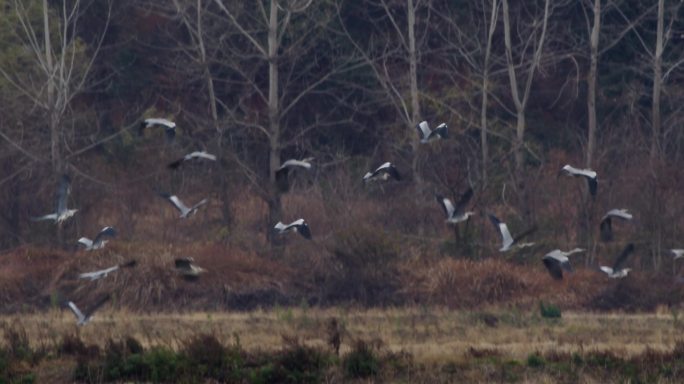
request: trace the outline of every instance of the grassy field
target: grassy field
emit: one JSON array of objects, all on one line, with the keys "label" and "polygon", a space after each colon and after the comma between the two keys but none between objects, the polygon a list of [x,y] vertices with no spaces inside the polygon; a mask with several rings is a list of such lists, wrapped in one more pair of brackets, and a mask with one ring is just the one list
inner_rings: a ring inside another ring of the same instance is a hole
[{"label": "grassy field", "polygon": [[[141,314],[103,310],[87,325],[79,328],[75,324],[72,314],[66,311],[53,311],[43,314],[7,316],[0,319],[5,334],[4,343],[9,343],[8,330],[25,329],[31,349],[44,351],[61,350],[66,336],[80,339],[84,345],[95,345],[105,351],[109,340],[122,340],[131,337],[139,341],[144,349],[161,348],[177,352],[186,349],[188,340],[210,334],[223,345],[237,347],[246,353],[278,354],[292,344],[333,355],[329,344],[331,319],[337,319],[341,336],[340,356],[352,355],[361,340],[382,356],[409,356],[413,381],[451,381],[450,369],[476,381],[525,382],[552,382],[576,379],[586,382],[600,382],[607,377],[593,375],[591,369],[583,369],[569,376],[544,361],[578,359],[582,356],[609,356],[617,361],[641,361],[654,353],[668,354],[682,346],[684,325],[669,311],[643,314],[603,313],[563,313],[561,320],[542,318],[538,310],[494,309],[485,312],[448,310],[439,308],[409,308],[365,309],[336,307],[327,309],[299,308],[281,308],[234,313]],[[30,369],[36,376],[37,382],[69,381],[77,359],[69,359],[47,352],[52,358],[36,364]],[[345,381],[345,374],[328,370],[320,377],[326,381]],[[405,380],[406,371],[391,371],[384,378]],[[658,382],[669,382],[666,376],[657,375],[645,378],[656,378]],[[502,369],[512,371],[511,375],[498,376]],[[533,369],[536,363],[546,366],[546,370]],[[631,371],[620,368],[620,372],[629,376]],[[240,382],[259,380],[236,380]]]}]

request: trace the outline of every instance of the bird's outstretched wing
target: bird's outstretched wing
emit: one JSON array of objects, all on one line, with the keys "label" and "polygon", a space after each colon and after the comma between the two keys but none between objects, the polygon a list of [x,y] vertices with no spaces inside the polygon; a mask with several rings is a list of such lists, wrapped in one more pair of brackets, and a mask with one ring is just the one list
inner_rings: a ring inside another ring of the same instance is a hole
[{"label": "bird's outstretched wing", "polygon": [[102,229],[96,236],[92,243],[94,244],[98,244],[104,237],[114,237],[117,235],[117,231],[113,227],[107,226]]},{"label": "bird's outstretched wing", "polygon": [[610,216],[605,218],[600,222],[600,237],[602,241],[607,242],[612,241],[613,239],[612,224],[612,220]]},{"label": "bird's outstretched wing", "polygon": [[76,317],[79,323],[84,321],[85,320],[85,316],[84,315],[77,306],[73,302],[69,301],[68,304],[69,308],[70,308]]},{"label": "bird's outstretched wing", "polygon": [[506,224],[500,221],[497,217],[492,214],[488,214],[489,218],[492,223],[496,229],[501,234],[502,238],[502,248],[506,248],[513,244],[514,240],[510,233],[510,232]]},{"label": "bird's outstretched wing", "polygon": [[90,318],[94,312],[104,305],[111,298],[109,294],[104,294],[106,295],[101,296],[93,305],[89,307],[86,313],[86,317]]},{"label": "bird's outstretched wing", "polygon": [[446,198],[441,195],[436,195],[436,199],[444,211],[447,217],[447,219],[452,217],[454,214],[455,209],[450,199]]},{"label": "bird's outstretched wing", "polygon": [[559,280],[563,279],[563,269],[560,261],[554,258],[549,256],[545,256],[542,261],[549,273],[554,279]]},{"label": "bird's outstretched wing", "polygon": [[459,214],[463,213],[465,207],[471,199],[473,195],[473,189],[469,187],[461,196],[461,197],[456,205],[454,209],[455,213]]},{"label": "bird's outstretched wing", "polygon": [[195,210],[204,205],[207,204],[208,201],[209,200],[205,198],[203,199],[194,205],[192,205],[194,206],[190,209]]},{"label": "bird's outstretched wing", "polygon": [[301,224],[296,226],[298,232],[305,238],[311,240],[312,236],[311,235],[310,229],[307,223],[305,223],[305,222]]},{"label": "bird's outstretched wing", "polygon": [[517,242],[524,237],[525,237],[536,231],[538,229],[536,225],[534,225],[532,226],[514,237],[514,242]]},{"label": "bird's outstretched wing", "polygon": [[431,131],[428,125],[427,121],[422,121],[417,125],[417,129],[419,134],[419,138],[422,140],[425,139],[430,135]]},{"label": "bird's outstretched wing", "polygon": [[448,128],[446,124],[447,123],[442,123],[431,133],[431,137],[437,135],[442,138],[444,139],[448,138],[448,134],[447,132]]},{"label": "bird's outstretched wing", "polygon": [[192,258],[186,258],[188,257],[184,258],[178,258],[174,260],[175,266],[176,268],[181,269],[191,269],[191,266],[194,261]]},{"label": "bird's outstretched wing", "polygon": [[161,192],[157,194],[166,200],[179,211],[183,214],[189,210],[189,209],[177,196],[168,194],[169,193]]},{"label": "bird's outstretched wing", "polygon": [[398,181],[402,180],[401,179],[401,176],[398,171],[394,165],[390,164],[389,166],[385,168],[385,171],[393,178]]},{"label": "bird's outstretched wing", "polygon": [[633,243],[629,243],[618,256],[616,259],[612,269],[615,271],[622,269],[622,266],[627,259],[634,250],[634,248],[635,248]]},{"label": "bird's outstretched wing", "polygon": [[117,266],[113,266],[115,267],[112,267],[101,270],[79,274],[79,278],[84,279],[88,279],[92,281],[97,280],[104,277],[108,274],[118,269],[119,267]]},{"label": "bird's outstretched wing", "polygon": [[597,193],[598,184],[597,177],[588,177],[587,175],[587,181],[590,194],[593,197],[595,197]]},{"label": "bird's outstretched wing", "polygon": [[85,246],[87,250],[93,247],[93,241],[85,237],[80,237],[77,242]]}]

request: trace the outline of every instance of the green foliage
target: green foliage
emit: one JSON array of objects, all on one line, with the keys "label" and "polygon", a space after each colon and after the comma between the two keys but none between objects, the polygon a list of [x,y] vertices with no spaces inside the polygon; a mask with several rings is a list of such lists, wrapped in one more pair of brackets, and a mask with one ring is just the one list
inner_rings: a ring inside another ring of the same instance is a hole
[{"label": "green foliage", "polygon": [[377,375],[380,369],[380,360],[375,350],[366,342],[362,340],[357,340],[353,349],[347,354],[343,358],[342,362],[345,374],[351,378],[364,378]]},{"label": "green foliage", "polygon": [[534,368],[539,368],[544,366],[545,365],[545,361],[543,357],[537,352],[534,353],[529,355],[527,359],[527,366]]},{"label": "green foliage", "polygon": [[561,311],[559,307],[557,306],[552,304],[546,305],[542,302],[541,301],[539,305],[540,309],[540,313],[542,317],[542,318],[553,319],[560,319],[561,317]]},{"label": "green foliage", "polygon": [[278,364],[273,372],[272,378],[277,382],[292,383],[316,383],[322,380],[324,370],[329,364],[328,359],[319,349],[303,345],[297,342],[293,342],[281,353],[278,359]]}]

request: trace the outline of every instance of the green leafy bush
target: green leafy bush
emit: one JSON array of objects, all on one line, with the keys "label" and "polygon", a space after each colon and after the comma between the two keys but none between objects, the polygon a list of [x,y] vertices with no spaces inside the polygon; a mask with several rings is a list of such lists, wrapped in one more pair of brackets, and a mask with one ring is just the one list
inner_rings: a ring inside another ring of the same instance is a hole
[{"label": "green leafy bush", "polygon": [[545,365],[545,361],[543,357],[538,353],[533,353],[528,356],[527,361],[527,366],[534,368],[537,368],[542,367]]},{"label": "green leafy bush", "polygon": [[351,378],[364,378],[377,375],[380,369],[380,359],[372,346],[362,340],[358,340],[351,351],[343,357],[343,367],[346,375]]},{"label": "green leafy bush", "polygon": [[543,318],[554,319],[562,318],[561,317],[561,311],[559,307],[555,305],[552,304],[546,305],[542,302],[540,302],[540,313]]}]

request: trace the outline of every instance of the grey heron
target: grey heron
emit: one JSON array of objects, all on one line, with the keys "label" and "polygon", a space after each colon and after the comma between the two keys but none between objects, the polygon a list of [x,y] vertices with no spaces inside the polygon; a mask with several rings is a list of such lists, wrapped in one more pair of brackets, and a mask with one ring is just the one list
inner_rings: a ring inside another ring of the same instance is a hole
[{"label": "grey heron", "polygon": [[600,236],[602,241],[607,242],[613,240],[612,219],[615,218],[625,221],[633,219],[633,215],[628,212],[627,209],[610,209],[602,218],[600,224]]},{"label": "grey heron", "polygon": [[506,223],[500,221],[497,217],[492,214],[488,214],[490,220],[496,229],[501,234],[502,238],[502,245],[499,251],[501,252],[505,252],[511,249],[516,244],[518,248],[528,247],[534,245],[534,243],[518,243],[522,238],[536,231],[537,227],[533,226],[519,234],[514,237],[511,234],[506,224]]},{"label": "grey heron", "polygon": [[206,272],[206,270],[196,265],[192,257],[185,257],[183,258],[178,258],[174,260],[175,267],[178,272],[186,279],[191,280],[196,280],[200,274]]},{"label": "grey heron", "polygon": [[194,205],[190,207],[186,206],[176,195],[171,195],[167,193],[159,193],[160,196],[164,198],[168,201],[181,213],[180,218],[186,218],[196,213],[199,207],[204,205],[209,201],[205,198],[200,201]]},{"label": "grey heron", "polygon": [[88,251],[100,249],[104,247],[108,240],[105,240],[105,236],[111,238],[117,235],[116,231],[113,227],[107,226],[102,229],[96,236],[93,240],[85,237],[81,237],[77,242],[85,246],[85,250]]},{"label": "grey heron", "polygon": [[433,130],[430,129],[427,121],[423,121],[418,124],[417,128],[419,135],[421,143],[427,143],[438,139],[447,138],[447,127],[446,123],[442,123]]},{"label": "grey heron", "polygon": [[67,302],[69,307],[76,317],[77,323],[78,326],[82,326],[88,323],[93,317],[93,313],[108,301],[110,300],[110,295],[108,294],[101,298],[90,307],[86,310],[82,312],[76,305],[76,304],[71,301]]},{"label": "grey heron", "polygon": [[168,168],[175,169],[179,168],[184,162],[189,161],[196,159],[203,159],[212,161],[216,161],[216,156],[205,151],[195,151],[185,155],[181,158],[167,165]]},{"label": "grey heron", "polygon": [[598,184],[597,177],[597,173],[590,169],[579,169],[572,166],[568,164],[564,166],[560,171],[563,172],[567,175],[577,177],[583,177],[587,180],[589,191],[592,197],[596,196]]},{"label": "grey heron", "polygon": [[309,226],[308,225],[303,218],[301,218],[287,225],[281,222],[275,223],[274,230],[279,234],[284,234],[290,231],[295,231],[301,235],[305,238],[310,240],[312,238]]},{"label": "grey heron", "polygon": [[436,195],[436,199],[444,211],[447,217],[446,222],[449,224],[456,224],[468,220],[470,216],[476,214],[472,211],[465,211],[466,206],[473,196],[473,192],[472,188],[468,188],[461,196],[455,207],[451,200],[441,195]]},{"label": "grey heron", "polygon": [[137,260],[133,260],[120,264],[104,269],[96,271],[78,274],[80,279],[87,279],[91,281],[94,281],[105,277],[109,274],[122,268],[132,268],[137,264]]},{"label": "grey heron", "polygon": [[684,249],[670,249],[670,251],[674,257],[673,256],[673,260],[676,260],[684,257]]},{"label": "grey heron", "polygon": [[398,181],[401,180],[401,177],[395,166],[389,162],[385,162],[385,163],[378,167],[375,171],[366,173],[363,178],[363,182],[382,181],[386,181],[391,178]]},{"label": "grey heron", "polygon": [[559,249],[554,250],[546,254],[542,259],[544,265],[552,277],[557,280],[562,280],[563,276],[563,270],[570,272],[572,272],[572,268],[569,260],[569,256],[575,253],[584,252],[584,249],[576,248],[566,252]]},{"label": "grey heron", "polygon": [[174,140],[176,133],[176,123],[164,118],[148,118],[143,120],[140,127],[140,132],[141,136],[143,134],[145,129],[155,126],[160,126],[164,127],[166,136],[168,140]]},{"label": "grey heron", "polygon": [[52,220],[59,225],[74,215],[77,211],[77,209],[67,209],[67,202],[71,189],[71,181],[68,175],[65,174],[61,176],[57,192],[56,201],[56,208],[55,212],[39,217],[33,217],[32,220],[35,221]]},{"label": "grey heron", "polygon": [[634,250],[634,245],[630,242],[616,258],[614,263],[612,267],[604,266],[600,266],[600,270],[611,278],[622,278],[626,277],[631,270],[631,268],[623,268],[623,265],[629,256]]},{"label": "grey heron", "polygon": [[312,167],[312,163],[313,157],[309,157],[301,160],[294,159],[290,159],[282,163],[275,173],[276,180],[278,187],[281,191],[285,192],[289,190],[289,175],[290,171],[297,168],[301,168],[309,171]]}]

